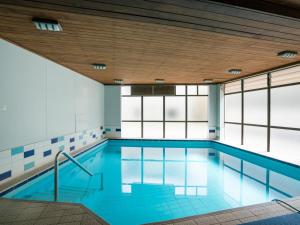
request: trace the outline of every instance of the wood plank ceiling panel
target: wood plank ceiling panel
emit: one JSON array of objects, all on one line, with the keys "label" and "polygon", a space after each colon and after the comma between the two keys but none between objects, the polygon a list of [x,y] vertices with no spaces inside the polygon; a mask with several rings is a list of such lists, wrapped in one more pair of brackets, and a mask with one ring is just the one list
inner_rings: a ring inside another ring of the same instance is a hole
[{"label": "wood plank ceiling panel", "polygon": [[[221,82],[235,77],[226,73],[229,68],[241,68],[245,75],[298,61],[300,59],[284,60],[276,56],[277,52],[288,49],[300,51],[300,21],[294,19],[249,11],[237,11],[229,6],[215,7],[208,1],[202,1],[200,6],[196,1],[189,1],[189,8],[183,5],[188,1],[180,0],[173,1],[167,0],[159,1],[165,4],[159,4],[155,1],[119,1],[115,0],[91,1],[77,1],[81,5],[74,5],[74,1],[44,1],[40,3],[33,1],[8,1],[1,1],[7,3],[0,5],[0,36],[6,39],[98,81],[108,84],[113,83],[113,79],[122,79],[129,84],[138,84],[153,83],[156,78],[165,79],[166,83],[201,83],[205,79],[212,79],[216,82]],[[63,32],[43,32],[36,30],[31,22],[32,16],[57,19],[63,26]],[[97,71],[90,67],[92,63],[107,63],[107,71]]]}]

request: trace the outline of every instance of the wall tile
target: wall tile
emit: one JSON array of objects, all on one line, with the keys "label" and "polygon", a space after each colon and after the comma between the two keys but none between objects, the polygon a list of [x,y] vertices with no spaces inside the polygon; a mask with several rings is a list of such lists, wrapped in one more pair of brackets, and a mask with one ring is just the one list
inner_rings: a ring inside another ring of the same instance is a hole
[{"label": "wall tile", "polygon": [[10,177],[11,177],[12,174],[10,170],[8,171],[7,171],[3,173],[0,174],[0,181],[2,181]]},{"label": "wall tile", "polygon": [[26,171],[30,169],[34,168],[35,164],[34,160],[33,162],[28,163],[24,165],[24,171]]},{"label": "wall tile", "polygon": [[47,149],[44,153],[43,151],[43,156],[46,157],[51,155],[52,154],[52,150],[50,148],[48,151]]},{"label": "wall tile", "polygon": [[32,150],[26,151],[24,153],[24,158],[27,158],[34,155],[35,153],[34,149],[30,149]]},{"label": "wall tile", "polygon": [[63,150],[69,152],[79,148],[83,147],[88,144],[95,142],[101,135],[102,131],[98,128],[93,130],[79,132],[71,134],[65,136],[57,137],[47,140],[36,143],[5,150],[0,152],[0,173],[3,177],[10,176],[2,181],[0,180],[1,183],[6,182],[13,178],[21,175],[25,172],[30,170],[30,169],[38,167],[50,162],[53,162],[54,158],[58,151]]},{"label": "wall tile", "polygon": [[59,138],[58,136],[58,142],[60,142],[64,141],[64,136],[60,136]]},{"label": "wall tile", "polygon": [[23,153],[24,151],[24,146],[21,146],[13,148],[12,147],[11,152],[12,157],[13,155],[17,155]]},{"label": "wall tile", "polygon": [[54,144],[58,142],[58,138],[52,138],[51,140],[51,144]]}]

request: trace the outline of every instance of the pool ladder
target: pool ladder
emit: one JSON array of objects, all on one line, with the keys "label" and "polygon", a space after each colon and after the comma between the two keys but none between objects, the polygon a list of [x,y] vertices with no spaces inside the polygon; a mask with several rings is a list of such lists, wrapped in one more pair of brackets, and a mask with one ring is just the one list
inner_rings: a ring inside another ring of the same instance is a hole
[{"label": "pool ladder", "polygon": [[54,200],[56,201],[58,200],[59,190],[58,186],[59,168],[59,155],[62,154],[72,162],[80,168],[90,176],[93,176],[93,174],[81,164],[73,157],[69,154],[63,151],[60,151],[56,154],[55,159],[54,176]]}]

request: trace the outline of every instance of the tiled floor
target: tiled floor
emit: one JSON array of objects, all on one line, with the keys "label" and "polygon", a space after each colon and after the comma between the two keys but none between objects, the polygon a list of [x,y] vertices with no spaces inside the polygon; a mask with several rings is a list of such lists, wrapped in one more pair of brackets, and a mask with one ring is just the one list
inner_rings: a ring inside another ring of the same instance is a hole
[{"label": "tiled floor", "polygon": [[[107,225],[107,223],[88,210],[88,209],[79,204],[61,203],[16,200],[0,199],[0,225]],[[267,203],[222,211],[214,213],[169,221],[154,223],[156,225],[210,225],[236,225],[247,222],[283,215],[296,212],[282,203],[271,202]],[[286,200],[289,204],[297,208],[300,208],[300,197]]]},{"label": "tiled floor", "polygon": [[0,199],[0,225],[104,225],[108,224],[98,217],[86,208],[79,204],[59,203],[48,202],[28,201],[14,200],[4,199]]},{"label": "tiled floor", "polygon": [[[151,223],[154,225],[164,225],[168,224],[169,225],[236,225],[248,222],[284,215],[295,212],[294,210],[287,206],[281,203],[273,202],[265,203],[262,204],[245,207],[227,210],[200,216],[195,216],[187,218],[174,220],[170,221],[155,223]],[[300,210],[300,197],[290,199],[285,201],[296,208]]]}]

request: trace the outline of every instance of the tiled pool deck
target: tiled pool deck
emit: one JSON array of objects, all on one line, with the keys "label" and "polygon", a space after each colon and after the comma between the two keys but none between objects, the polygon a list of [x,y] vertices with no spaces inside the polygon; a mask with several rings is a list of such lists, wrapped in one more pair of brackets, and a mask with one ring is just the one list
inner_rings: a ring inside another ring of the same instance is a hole
[{"label": "tiled pool deck", "polygon": [[[244,207],[236,208],[198,216],[189,217],[181,219],[174,220],[156,223],[150,223],[153,225],[214,225],[236,225],[245,223],[269,218],[288,214],[296,212],[289,207],[281,203],[273,202],[269,202],[267,203],[260,204]],[[297,198],[292,198],[284,201],[298,209],[300,209],[300,197],[295,197]]]},{"label": "tiled pool deck", "polygon": [[0,225],[107,225],[107,223],[83,206],[79,204],[65,203],[60,203],[37,201],[27,201],[4,199],[0,199]]},{"label": "tiled pool deck", "polygon": [[[59,203],[39,201],[28,201],[4,199],[0,199],[0,225],[107,225],[107,223],[80,204],[66,203]],[[294,210],[283,204],[274,202],[269,202],[261,204],[233,209],[197,216],[162,222],[154,223],[150,223],[153,225],[214,225],[236,225],[244,223],[288,214],[295,212]],[[296,208],[300,208],[300,197],[296,197],[285,201]]]}]

